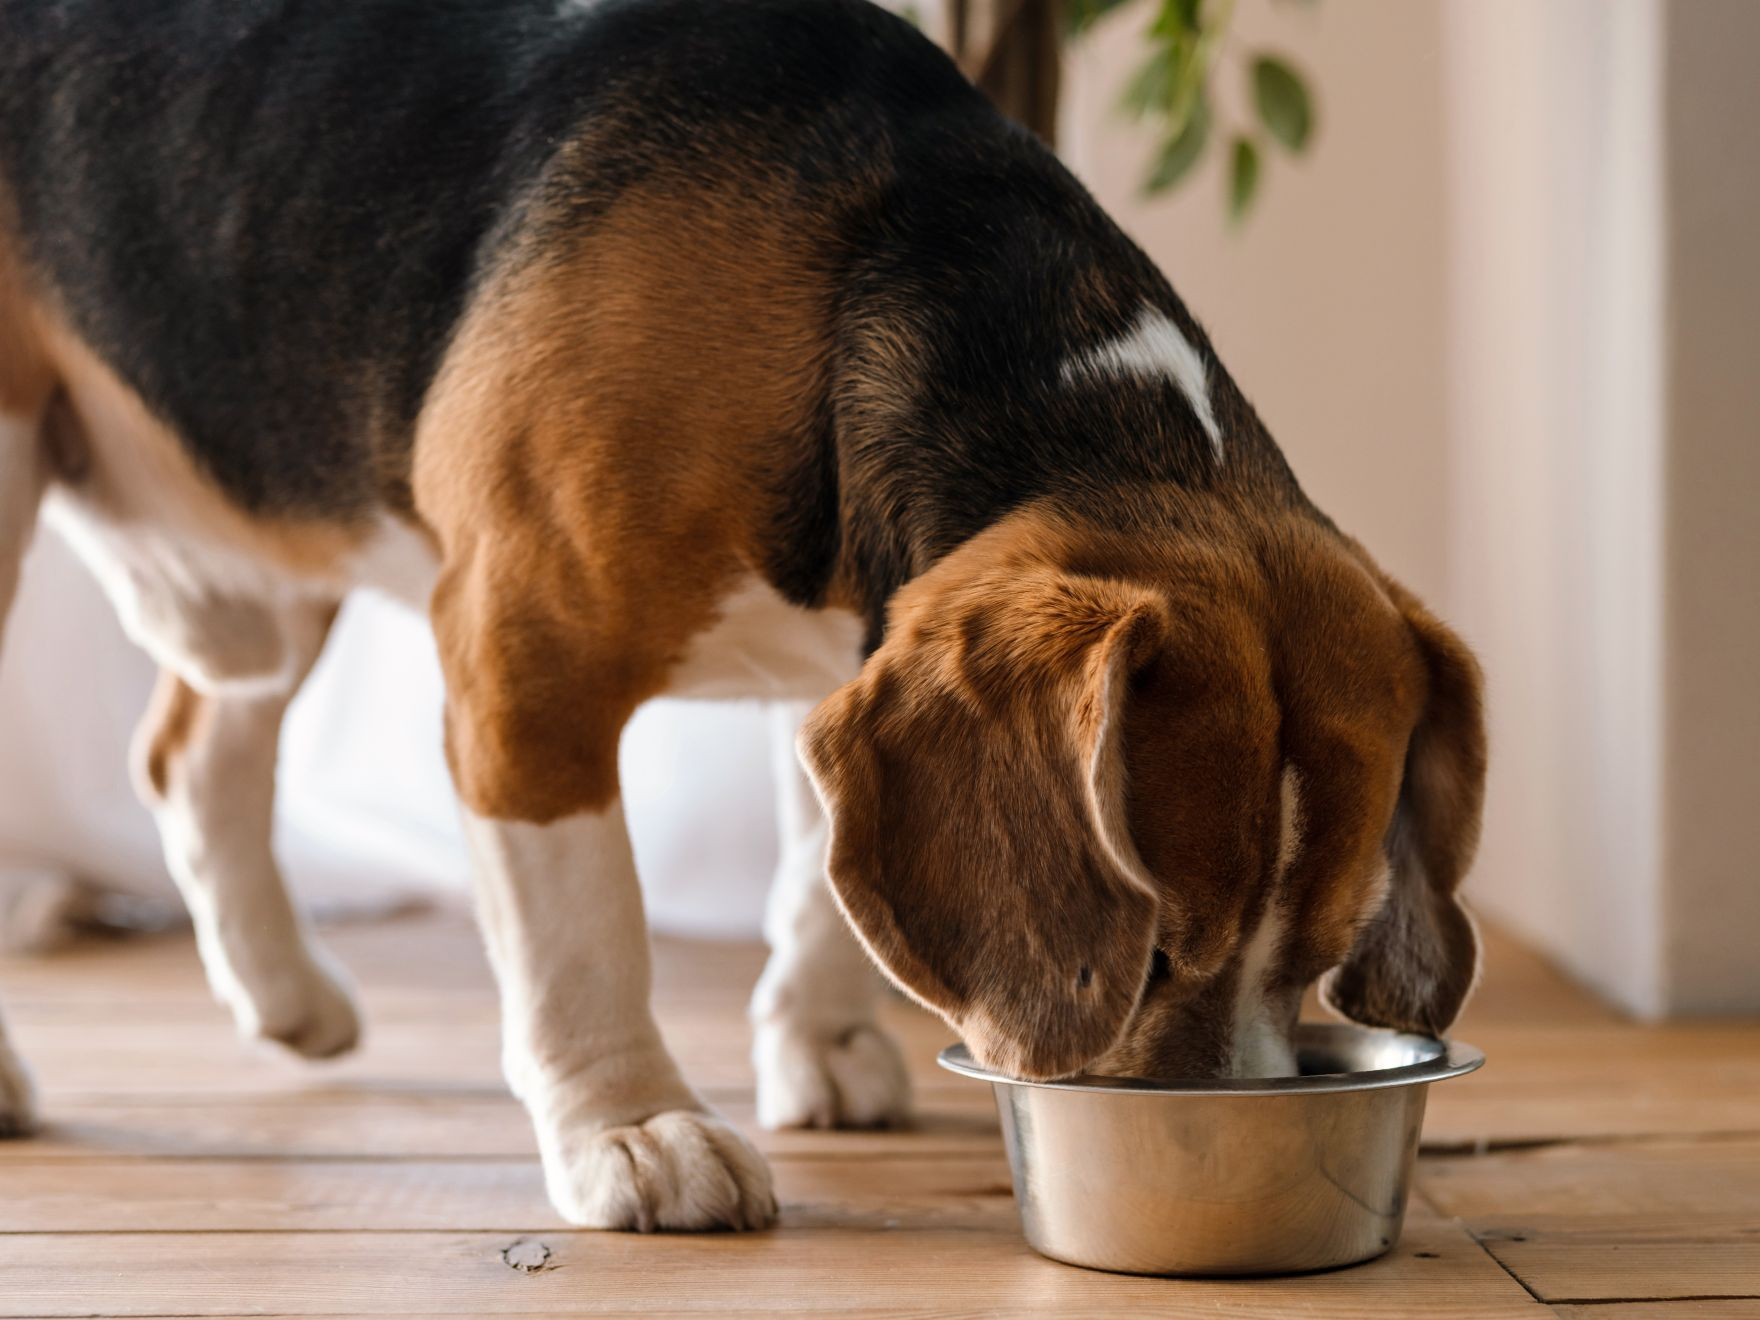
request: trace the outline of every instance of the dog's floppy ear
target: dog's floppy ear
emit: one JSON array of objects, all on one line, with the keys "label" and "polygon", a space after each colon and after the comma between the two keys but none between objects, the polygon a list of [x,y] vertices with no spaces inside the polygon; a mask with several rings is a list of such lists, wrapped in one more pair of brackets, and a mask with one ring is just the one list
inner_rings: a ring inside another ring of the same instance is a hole
[{"label": "dog's floppy ear", "polygon": [[828,874],[841,906],[871,953],[899,986],[949,1021],[983,1064],[1018,1077],[1045,1078],[1070,1074],[1106,1051],[1123,1031],[1145,985],[1157,920],[1156,890],[1137,857],[1127,824],[1120,716],[1133,672],[1156,652],[1167,629],[1166,609],[1155,596],[1124,584],[1036,569],[947,591],[916,584],[901,593],[889,636],[858,678],[820,705],[803,729],[800,750],[833,822]]},{"label": "dog's floppy ear", "polygon": [[1464,643],[1400,587],[1389,582],[1388,588],[1416,639],[1427,676],[1427,701],[1408,745],[1401,788],[1384,846],[1390,869],[1389,891],[1382,909],[1361,929],[1350,957],[1321,983],[1324,998],[1337,1012],[1365,1024],[1440,1035],[1453,1023],[1475,984],[1478,962],[1477,932],[1455,893],[1470,865],[1478,840],[1487,759],[1479,667]]}]

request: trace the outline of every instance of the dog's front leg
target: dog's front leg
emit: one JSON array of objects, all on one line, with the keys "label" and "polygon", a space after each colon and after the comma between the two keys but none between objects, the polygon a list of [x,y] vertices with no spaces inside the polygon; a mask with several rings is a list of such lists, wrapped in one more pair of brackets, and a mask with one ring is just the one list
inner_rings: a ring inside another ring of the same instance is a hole
[{"label": "dog's front leg", "polygon": [[794,740],[810,706],[785,702],[771,710],[772,756],[777,788],[780,858],[764,922],[771,953],[751,1004],[759,1120],[766,1127],[862,1128],[897,1124],[909,1117],[910,1081],[897,1046],[878,1024],[876,1010],[882,982],[838,909],[825,878],[829,825],[798,759]]},{"label": "dog's front leg", "polygon": [[[649,1005],[650,959],[641,895],[622,811],[617,755],[623,727],[715,617],[713,591],[729,567],[698,505],[673,499],[670,472],[694,441],[663,423],[688,387],[659,388],[640,374],[598,391],[588,373],[604,348],[582,326],[582,309],[601,300],[643,299],[579,256],[580,286],[523,260],[537,279],[479,299],[482,315],[461,329],[425,406],[413,460],[412,493],[441,555],[430,611],[445,680],[447,757],[467,815],[484,934],[503,997],[504,1058],[510,1083],[532,1115],[552,1203],[572,1223],[606,1229],[759,1228],[776,1214],[769,1172],[761,1156],[693,1094],[663,1044]],[[544,309],[531,301],[553,285],[582,291]]]},{"label": "dog's front leg", "polygon": [[587,1227],[643,1230],[761,1227],[776,1213],[768,1168],[737,1132],[708,1110],[682,1078],[661,1039],[649,1006],[650,960],[642,902],[620,801],[544,825],[466,816],[476,868],[480,919],[502,994],[505,1074],[533,1118],[552,1202],[568,1220]]}]

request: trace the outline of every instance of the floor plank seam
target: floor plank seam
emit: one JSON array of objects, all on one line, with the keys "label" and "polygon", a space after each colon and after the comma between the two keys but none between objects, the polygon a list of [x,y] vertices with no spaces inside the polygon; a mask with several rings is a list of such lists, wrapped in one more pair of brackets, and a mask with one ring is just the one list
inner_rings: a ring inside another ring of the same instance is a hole
[{"label": "floor plank seam", "polygon": [[[123,1107],[206,1107],[218,1103],[241,1107],[298,1109],[314,1104],[391,1103],[513,1105],[517,1103],[504,1085],[486,1083],[439,1087],[417,1083],[364,1087],[358,1090],[270,1089],[262,1086],[231,1090],[218,1086],[205,1092],[68,1090],[39,1096],[44,1106],[60,1114],[70,1110],[102,1110]],[[703,1085],[695,1089],[711,1105],[752,1105],[755,1101],[755,1081],[741,1084]],[[970,1095],[969,1088],[913,1079],[916,1093],[931,1100]]]},{"label": "floor plank seam", "polygon": [[1473,1229],[1471,1225],[1459,1217],[1452,1217],[1452,1222],[1467,1234],[1479,1249],[1519,1286],[1520,1286],[1535,1303],[1550,1310],[1555,1301],[1544,1297],[1500,1258]]},{"label": "floor plank seam", "polygon": [[[405,1164],[436,1166],[538,1166],[538,1156],[447,1154],[380,1155],[376,1154],[218,1153],[161,1154],[95,1151],[87,1153],[75,1152],[59,1155],[0,1157],[0,1169],[63,1167],[75,1163],[91,1168],[114,1164],[135,1167],[158,1165],[207,1164],[292,1165],[307,1166],[352,1165],[383,1166]],[[942,1155],[910,1158],[946,1158]]]},{"label": "floor plank seam", "polygon": [[[288,1238],[377,1238],[383,1236],[468,1238],[497,1241],[522,1237],[589,1241],[698,1242],[721,1244],[731,1241],[757,1242],[784,1236],[844,1237],[852,1232],[846,1223],[780,1222],[765,1228],[741,1233],[737,1239],[720,1230],[660,1232],[656,1234],[578,1227],[557,1223],[514,1225],[490,1228],[461,1228],[440,1226],[308,1227],[143,1228],[17,1229],[0,1230],[0,1239],[171,1238],[277,1237]],[[952,1220],[933,1224],[934,1233],[992,1238],[1016,1233],[986,1222]],[[783,1212],[818,1208],[809,1202],[783,1203]],[[927,1226],[911,1226],[907,1232],[930,1233]],[[1158,1277],[1102,1273],[1107,1277]],[[878,1217],[889,1212],[873,1212]]]},{"label": "floor plank seam", "polygon": [[1557,1298],[1547,1299],[1549,1305],[1582,1307],[1597,1306],[1617,1306],[1660,1303],[1742,1301],[1760,1301],[1760,1294],[1754,1293],[1733,1294],[1729,1293],[1712,1293],[1708,1294],[1669,1294],[1665,1295],[1611,1298],[1594,1297],[1590,1298]]},{"label": "floor plank seam", "polygon": [[[172,1154],[93,1150],[39,1155],[0,1154],[0,1169],[59,1167],[75,1163],[87,1166],[118,1165],[238,1164],[341,1165],[354,1164],[385,1165],[412,1164],[436,1166],[538,1166],[539,1155],[431,1153],[392,1154],[358,1153],[293,1153],[197,1152]],[[766,1151],[765,1158],[773,1164],[822,1163],[829,1161],[851,1164],[937,1164],[953,1159],[1004,1158],[1000,1137],[994,1145],[962,1150],[851,1152],[833,1150],[784,1152]]]},{"label": "floor plank seam", "polygon": [[1700,1131],[1613,1133],[1533,1138],[1493,1138],[1467,1142],[1425,1143],[1420,1146],[1420,1159],[1466,1160],[1494,1154],[1519,1153],[1557,1148],[1611,1148],[1642,1145],[1735,1143],[1760,1139],[1760,1128]]},{"label": "floor plank seam", "polygon": [[1486,1244],[1465,1220],[1460,1217],[1445,1214],[1419,1181],[1415,1177],[1411,1192],[1411,1201],[1422,1206],[1442,1220],[1451,1223],[1469,1239],[1480,1252],[1506,1274],[1538,1305],[1551,1311],[1551,1304],[1507,1266]]}]

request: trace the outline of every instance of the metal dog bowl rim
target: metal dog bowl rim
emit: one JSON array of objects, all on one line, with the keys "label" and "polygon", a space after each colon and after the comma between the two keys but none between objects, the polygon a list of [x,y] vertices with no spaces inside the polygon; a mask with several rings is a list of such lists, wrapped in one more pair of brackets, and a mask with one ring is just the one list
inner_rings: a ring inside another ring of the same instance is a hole
[{"label": "metal dog bowl rim", "polygon": [[1467,1042],[1344,1024],[1301,1023],[1295,1032],[1297,1048],[1323,1046],[1329,1041],[1359,1041],[1366,1035],[1402,1045],[1435,1050],[1432,1056],[1401,1066],[1352,1072],[1265,1078],[1165,1079],[1084,1075],[1053,1081],[1024,1080],[980,1067],[963,1043],[949,1046],[938,1054],[938,1064],[950,1072],[994,1085],[1049,1090],[1116,1093],[1134,1095],[1228,1097],[1281,1097],[1364,1091],[1424,1085],[1474,1072],[1486,1062],[1484,1053]]}]

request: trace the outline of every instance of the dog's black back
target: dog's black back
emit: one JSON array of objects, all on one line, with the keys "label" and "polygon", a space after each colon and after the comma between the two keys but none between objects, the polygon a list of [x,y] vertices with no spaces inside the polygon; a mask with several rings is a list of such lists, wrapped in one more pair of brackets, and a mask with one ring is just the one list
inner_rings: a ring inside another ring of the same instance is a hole
[{"label": "dog's black back", "polygon": [[[824,459],[783,477],[801,487],[786,502],[809,511],[776,579],[790,597],[811,599],[820,587],[837,512],[839,469],[862,460],[878,506],[923,510],[921,558],[960,541],[1004,511],[1055,485],[1105,492],[1123,481],[1209,485],[1217,478],[1194,417],[1168,382],[1086,388],[1058,377],[1074,347],[1125,331],[1138,308],[1153,304],[1178,321],[1208,364],[1216,413],[1233,436],[1232,473],[1257,465],[1287,483],[1287,469],[1168,284],[1036,139],[1003,120],[920,32],[861,0],[95,0],[0,0],[0,203],[9,191],[23,248],[75,330],[170,424],[227,494],[253,513],[335,517],[408,502],[408,441],[425,392],[479,274],[533,213],[579,226],[648,173],[757,169],[783,176],[802,207],[836,212],[843,325],[896,314],[927,349],[928,372],[910,385],[912,416],[878,458],[840,452],[828,401]],[[923,564],[874,565],[876,601]],[[594,125],[591,159],[557,163],[585,125]]]},{"label": "dog's black back", "polygon": [[724,71],[764,60],[784,76],[762,79],[765,102],[806,116],[850,90],[848,63],[837,56],[850,37],[900,39],[892,25],[835,0],[810,18],[802,5],[655,0],[637,5],[518,0],[308,0],[299,4],[197,0],[0,0],[0,169],[8,180],[29,259],[49,274],[73,326],[194,446],[227,491],[254,511],[336,510],[360,502],[383,458],[362,450],[363,434],[405,434],[482,258],[485,237],[573,128],[659,60],[700,78],[693,100],[724,115],[758,84]]},{"label": "dog's black back", "polygon": [[496,210],[498,171],[522,168],[513,54],[540,6],[517,1],[486,6],[448,0],[324,1],[296,4],[159,3],[153,0],[5,0],[0,5],[0,155],[29,259],[48,273],[74,327],[190,442],[225,488],[253,511],[355,505],[364,493],[363,414],[411,418],[463,298],[477,247]]}]

